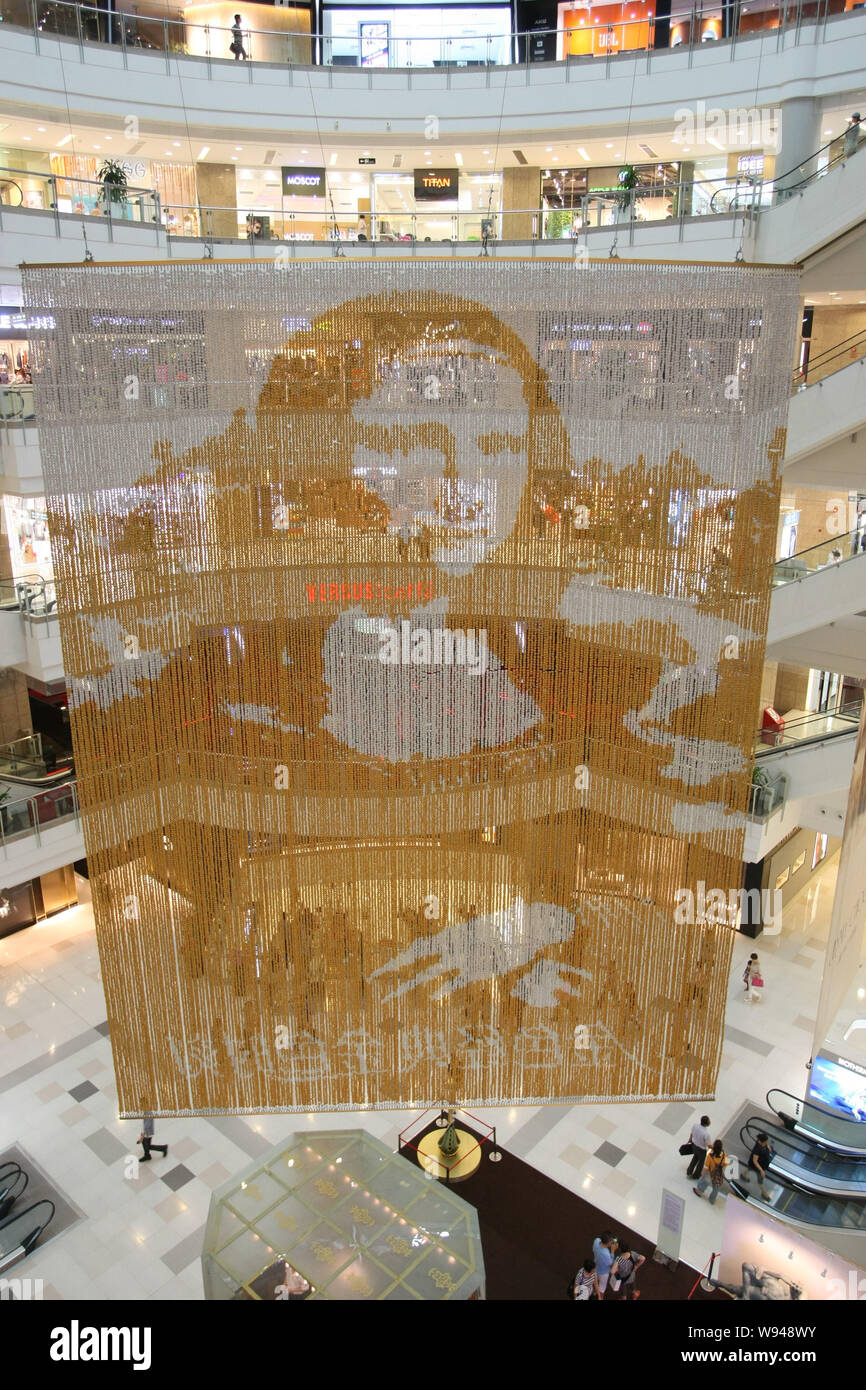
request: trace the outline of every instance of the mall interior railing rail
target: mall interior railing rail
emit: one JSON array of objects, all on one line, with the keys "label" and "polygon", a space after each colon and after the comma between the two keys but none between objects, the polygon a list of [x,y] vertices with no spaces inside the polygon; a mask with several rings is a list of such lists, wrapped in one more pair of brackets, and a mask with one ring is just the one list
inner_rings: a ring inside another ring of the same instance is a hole
[{"label": "mall interior railing rail", "polygon": [[[684,222],[687,218],[709,216],[731,220],[733,234],[742,220],[757,216],[770,199],[764,180],[743,178],[730,184],[717,180],[662,181],[630,190],[600,189],[581,196],[573,208],[519,208],[479,207],[469,211],[383,211],[351,215],[334,211],[324,200],[321,212],[297,211],[285,206],[256,207],[249,204],[216,206],[170,204],[163,207],[163,224],[170,239],[194,238],[208,242],[247,242],[252,256],[266,252],[275,242],[304,243],[334,241],[383,244],[478,243],[481,248],[487,241],[574,241],[586,233],[603,227],[638,225],[643,222]],[[722,190],[728,202],[711,207],[714,194]]]},{"label": "mall interior railing rail", "polygon": [[774,567],[773,584],[774,588],[806,577],[819,571],[842,564],[860,555],[866,554],[866,527],[832,537],[809,548],[777,561]]},{"label": "mall interior railing rail", "polygon": [[846,338],[819,354],[809,357],[806,363],[795,370],[792,379],[792,390],[796,392],[845,368],[853,362],[866,356],[866,331],[861,331]]},{"label": "mall interior railing rail", "polygon": [[228,16],[223,24],[197,24],[163,15],[148,16],[107,6],[78,5],[66,0],[0,0],[0,21],[32,32],[38,46],[41,37],[62,37],[78,44],[83,58],[93,45],[111,44],[122,50],[126,64],[131,52],[163,54],[168,69],[176,56],[205,59],[210,77],[213,61],[246,62],[251,82],[257,64],[322,65],[330,68],[397,69],[430,68],[489,70],[496,66],[601,58],[608,62],[623,53],[684,48],[690,51],[709,43],[727,45],[732,58],[740,39],[775,35],[777,47],[792,35],[796,43],[821,42],[828,22],[845,15],[845,0],[780,0],[756,11],[736,0],[697,6],[679,16],[627,18],[613,22],[580,10],[573,25],[526,31],[468,32],[434,35],[379,21],[374,14],[360,24],[331,11],[329,30],[314,32],[283,27],[258,29],[242,24],[236,33]]},{"label": "mall interior railing rail", "polygon": [[63,822],[73,822],[80,826],[80,810],[76,781],[70,780],[37,793],[24,797],[9,797],[0,802],[0,844],[4,849],[26,836],[35,836],[37,844],[41,844],[43,831]]},{"label": "mall interior railing rail", "polygon": [[62,213],[101,217],[110,224],[115,221],[149,224],[160,224],[161,214],[159,194],[154,190],[129,185],[122,189],[115,188],[110,192],[102,182],[59,174],[0,167],[0,229],[3,225],[2,215],[5,209],[21,209],[40,212],[49,211],[58,216]]},{"label": "mall interior railing rail", "polygon": [[760,729],[755,736],[755,758],[765,757],[784,748],[799,747],[857,733],[862,705],[862,701],[851,701],[833,712],[813,713],[794,720],[786,720],[783,731]]},{"label": "mall interior railing rail", "polygon": [[24,382],[15,382],[0,386],[0,418],[5,426],[9,424],[18,425],[32,421],[35,417],[34,389],[32,383]]},{"label": "mall interior railing rail", "polygon": [[56,593],[54,581],[37,573],[0,579],[0,608],[17,608],[26,618],[34,620],[46,620],[56,617]]}]

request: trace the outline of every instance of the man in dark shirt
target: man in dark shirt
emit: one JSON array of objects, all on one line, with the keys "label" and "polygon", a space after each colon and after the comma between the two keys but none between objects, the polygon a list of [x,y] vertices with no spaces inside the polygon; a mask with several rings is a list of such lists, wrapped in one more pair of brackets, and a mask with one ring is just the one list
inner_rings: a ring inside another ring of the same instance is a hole
[{"label": "man in dark shirt", "polygon": [[748,1171],[756,1173],[760,1191],[762,1196],[767,1197],[764,1180],[773,1155],[769,1143],[768,1135],[761,1131],[757,1136],[748,1164]]}]

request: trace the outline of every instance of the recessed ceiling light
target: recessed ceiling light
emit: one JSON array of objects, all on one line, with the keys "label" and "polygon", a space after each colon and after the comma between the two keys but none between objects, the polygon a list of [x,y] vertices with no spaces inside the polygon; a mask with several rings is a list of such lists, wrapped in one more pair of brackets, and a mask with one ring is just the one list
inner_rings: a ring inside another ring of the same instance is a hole
[{"label": "recessed ceiling light", "polygon": [[334,166],[337,162],[338,157],[337,152],[332,152],[329,161],[330,166]]},{"label": "recessed ceiling light", "polygon": [[589,163],[590,157],[583,147],[578,147],[577,150],[578,154],[585,160]]},{"label": "recessed ceiling light", "polygon": [[210,150],[210,146],[204,146],[200,151],[197,157],[198,160],[202,160],[206,157]]},{"label": "recessed ceiling light", "polygon": [[31,136],[26,135],[21,138],[25,141],[27,141],[31,140]]},{"label": "recessed ceiling light", "polygon": [[104,140],[109,141],[112,139],[112,135],[107,135],[103,136]]},{"label": "recessed ceiling light", "polygon": [[823,131],[823,135],[826,136],[831,136],[832,134],[832,130],[828,129]]},{"label": "recessed ceiling light", "polygon": [[98,144],[94,144],[94,149],[100,150],[99,149],[102,147]]},{"label": "recessed ceiling light", "polygon": [[237,156],[235,155],[231,156],[232,162],[237,162]]},{"label": "recessed ceiling light", "polygon": [[303,149],[299,152],[303,155],[307,155],[308,154],[308,150],[307,149]]},{"label": "recessed ceiling light", "polygon": [[171,150],[167,150],[166,149],[165,154],[167,157],[171,157],[172,153]]},{"label": "recessed ceiling light", "polygon": [[463,164],[463,158],[462,153],[456,151],[454,155],[455,163],[461,168]]},{"label": "recessed ceiling light", "polygon": [[489,149],[486,149],[482,151],[484,155],[489,155],[490,152]]},{"label": "recessed ceiling light", "polygon": [[174,147],[179,147],[181,143],[181,142],[176,140],[172,142]]},{"label": "recessed ceiling light", "polygon": [[489,163],[487,164],[493,164],[494,162],[495,161],[491,158],[489,158],[487,162]]},{"label": "recessed ceiling light", "polygon": [[40,133],[45,133],[46,128],[44,127],[37,127],[37,131]]},{"label": "recessed ceiling light", "polygon": [[235,148],[236,152],[241,152],[243,148],[243,147],[236,146]]},{"label": "recessed ceiling light", "polygon": [[551,153],[553,148],[554,147],[546,147],[546,152]]},{"label": "recessed ceiling light", "polygon": [[613,148],[613,144],[614,143],[610,142],[606,144],[605,148],[607,149],[611,149]]}]

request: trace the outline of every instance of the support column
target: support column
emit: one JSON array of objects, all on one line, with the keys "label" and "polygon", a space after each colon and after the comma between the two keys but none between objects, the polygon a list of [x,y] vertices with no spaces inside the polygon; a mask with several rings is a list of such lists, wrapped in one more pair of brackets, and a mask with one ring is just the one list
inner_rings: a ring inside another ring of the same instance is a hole
[{"label": "support column", "polygon": [[820,103],[817,99],[802,97],[784,102],[781,107],[780,142],[775,161],[776,177],[782,180],[775,187],[774,202],[785,196],[785,190],[796,185],[815,171],[816,163],[813,157],[822,144],[822,123]]},{"label": "support column", "polygon": [[[234,164],[200,163],[196,164],[196,182],[198,201],[201,210],[202,234],[207,238],[237,238],[239,234],[237,221],[236,168]],[[209,213],[208,208],[220,210]]]},{"label": "support column", "polygon": [[502,238],[509,240],[528,240],[540,236],[540,168],[528,166],[519,166],[503,170],[502,200],[503,213],[502,222]]}]

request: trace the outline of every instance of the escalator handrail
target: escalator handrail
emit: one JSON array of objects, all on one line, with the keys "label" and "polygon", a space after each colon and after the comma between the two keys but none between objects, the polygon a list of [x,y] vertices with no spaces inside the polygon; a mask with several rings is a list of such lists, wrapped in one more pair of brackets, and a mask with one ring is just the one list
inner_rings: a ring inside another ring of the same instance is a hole
[{"label": "escalator handrail", "polygon": [[[17,1172],[4,1189],[0,1190],[0,1206],[8,1200],[10,1207],[22,1196],[29,1183],[29,1174],[22,1169],[20,1165],[16,1164]],[[22,1176],[23,1182],[18,1190],[14,1190]],[[7,1206],[7,1215],[9,1209]]]},{"label": "escalator handrail", "polygon": [[[767,1132],[773,1159],[787,1157],[783,1151],[785,1147],[793,1153],[811,1155],[821,1163],[831,1158],[841,1165],[848,1164],[855,1170],[859,1164],[863,1171],[864,1183],[866,1183],[866,1155],[860,1159],[855,1155],[840,1154],[831,1149],[827,1149],[816,1140],[795,1130],[781,1129],[754,1115],[744,1122],[739,1132],[741,1141],[746,1145],[744,1137],[753,1128],[758,1132]],[[815,1171],[805,1164],[802,1172],[807,1173]]]},{"label": "escalator handrail", "polygon": [[[779,1088],[772,1088],[766,1094],[766,1101],[771,1111],[781,1119],[786,1129],[795,1130],[802,1123],[808,1123],[805,1112],[811,1112],[825,1120],[831,1120],[837,1124],[846,1126],[852,1134],[859,1132],[862,1136],[862,1144],[854,1149],[845,1148],[841,1140],[835,1140],[829,1135],[818,1132],[810,1136],[816,1144],[838,1154],[866,1157],[866,1122],[860,1122],[841,1116],[835,1116],[809,1101],[795,1096]],[[785,1115],[770,1098],[775,1095],[784,1097],[792,1102],[802,1110],[800,1118]]]},{"label": "escalator handrail", "polygon": [[0,1251],[0,1269],[10,1262],[11,1258],[19,1251],[23,1254],[27,1254],[33,1247],[54,1216],[56,1211],[55,1203],[50,1198],[41,1198],[24,1210],[8,1214],[0,1223],[0,1234],[14,1222],[21,1221],[30,1213],[42,1206],[50,1207],[50,1214],[31,1231],[25,1235],[19,1244],[10,1251]]}]

